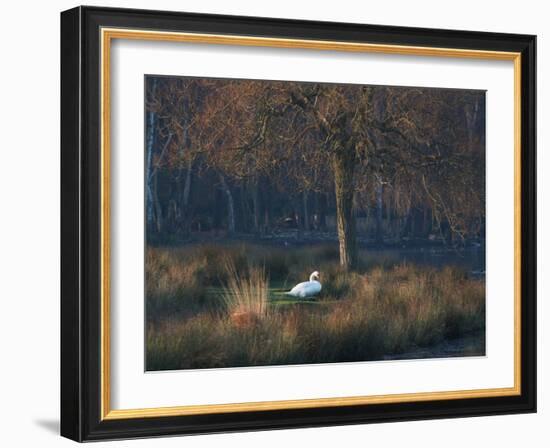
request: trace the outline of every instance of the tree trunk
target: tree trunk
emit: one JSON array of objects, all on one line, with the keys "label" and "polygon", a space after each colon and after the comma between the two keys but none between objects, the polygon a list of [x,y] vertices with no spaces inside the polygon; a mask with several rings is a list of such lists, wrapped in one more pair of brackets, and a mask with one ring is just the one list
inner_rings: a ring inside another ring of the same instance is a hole
[{"label": "tree trunk", "polygon": [[223,216],[225,199],[225,195],[220,189],[215,190],[214,198],[213,221],[213,226],[215,231],[215,235],[218,235],[219,230],[223,229],[223,223],[224,219]]},{"label": "tree trunk", "polygon": [[383,243],[383,184],[379,181],[376,190],[376,233],[375,238],[377,243]]},{"label": "tree trunk", "polygon": [[293,196],[291,201],[292,203],[292,216],[294,220],[296,227],[296,232],[295,237],[297,241],[301,240],[302,236],[303,224],[303,220],[301,214],[301,207],[302,209],[301,198],[298,196]]},{"label": "tree trunk", "polygon": [[328,198],[326,194],[322,193],[319,198],[319,213],[318,211],[319,217],[319,229],[324,232],[328,231],[327,230],[326,220],[326,216],[328,204]]},{"label": "tree trunk", "polygon": [[335,149],[333,157],[333,163],[335,187],[337,218],[337,226],[339,242],[340,266],[346,270],[351,270],[357,265],[357,252],[356,227],[355,218],[353,214],[354,186],[354,172],[357,160],[354,146],[350,144],[344,146],[340,146]]},{"label": "tree trunk", "polygon": [[258,234],[260,231],[260,207],[259,188],[258,181],[256,178],[253,182],[252,187],[253,216],[253,226],[254,232]]},{"label": "tree trunk", "polygon": [[183,196],[183,205],[186,210],[188,206],[191,188],[192,173],[193,165],[194,164],[190,163],[187,169],[187,171],[184,185]]},{"label": "tree trunk", "polygon": [[163,226],[163,221],[162,208],[158,194],[158,172],[153,175],[154,180],[153,187],[153,193],[154,215],[157,233],[161,233]]},{"label": "tree trunk", "polygon": [[304,215],[303,222],[303,226],[305,231],[309,231],[310,229],[309,217],[308,204],[308,192],[304,190],[303,195],[303,217]]},{"label": "tree trunk", "polygon": [[264,208],[264,225],[263,223],[264,229],[264,234],[266,234],[270,233],[271,229],[270,220],[270,216],[269,209],[266,205]]},{"label": "tree trunk", "polygon": [[237,216],[237,220],[239,223],[242,231],[248,233],[254,226],[254,209],[253,211],[254,204],[251,204],[250,197],[250,192],[248,187],[245,183],[240,183],[239,188],[240,208],[241,212],[240,216],[241,217]]},{"label": "tree trunk", "polygon": [[466,106],[464,110],[465,114],[467,128],[468,138],[468,144],[473,145],[475,129],[478,114],[479,106],[477,99],[473,105]]},{"label": "tree trunk", "polygon": [[431,221],[429,213],[429,210],[427,206],[423,206],[423,217],[422,232],[422,236],[423,238],[427,238],[431,232],[431,227],[430,229]]},{"label": "tree trunk", "polygon": [[[154,210],[153,209],[153,189],[152,187],[153,177],[152,173],[153,169],[152,165],[153,159],[153,148],[155,140],[156,126],[156,113],[153,111],[147,111],[147,130],[146,153],[146,200],[147,198],[146,214],[147,224],[151,225],[153,221]],[[157,83],[157,79],[153,78],[151,96],[155,96]]]},{"label": "tree trunk", "polygon": [[192,210],[190,206],[190,200],[192,180],[193,165],[192,162],[188,165],[185,175],[185,179],[183,183],[183,188],[179,196],[180,198],[180,211],[178,218],[179,231],[183,233],[184,236],[188,236],[190,234],[192,219]]},{"label": "tree trunk", "polygon": [[401,217],[401,225],[398,234],[399,240],[402,240],[407,237],[414,237],[414,213],[411,207],[407,212],[404,217]]},{"label": "tree trunk", "polygon": [[227,228],[229,234],[233,234],[235,231],[235,218],[234,201],[232,193],[230,189],[225,180],[224,176],[220,174],[219,176],[223,193],[225,194],[227,201],[227,210],[228,230]]}]

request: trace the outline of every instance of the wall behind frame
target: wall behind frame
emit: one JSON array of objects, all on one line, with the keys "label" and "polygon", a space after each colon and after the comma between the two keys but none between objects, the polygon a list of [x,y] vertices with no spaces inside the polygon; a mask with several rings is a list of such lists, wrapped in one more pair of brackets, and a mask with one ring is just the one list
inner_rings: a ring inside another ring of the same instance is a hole
[{"label": "wall behind frame", "polygon": [[[0,180],[1,214],[0,227],[0,292],[3,308],[0,318],[0,342],[2,350],[2,397],[1,418],[6,423],[0,436],[7,447],[37,443],[44,447],[71,446],[74,442],[58,437],[59,393],[59,75],[59,11],[76,6],[78,2],[59,0],[48,2],[29,1],[9,4],[2,9],[6,21],[0,31],[2,39],[3,69],[0,73],[1,104],[0,111],[2,160]],[[539,322],[550,319],[549,310],[542,299],[550,294],[550,265],[545,262],[550,254],[550,236],[541,231],[550,224],[550,200],[545,196],[550,189],[550,175],[542,176],[550,170],[550,156],[543,151],[546,134],[542,124],[550,120],[550,93],[544,82],[550,58],[545,40],[550,33],[545,4],[536,0],[488,2],[468,0],[452,4],[429,0],[380,2],[279,0],[275,2],[204,0],[171,0],[91,1],[84,2],[90,5],[136,8],[152,8],[196,12],[396,25],[538,34],[538,128],[539,328],[539,413],[535,415],[492,417],[311,429],[161,439],[97,444],[93,446],[176,447],[183,443],[190,447],[270,447],[310,445],[331,447],[343,444],[357,445],[367,443],[371,446],[454,447],[493,445],[504,447],[530,446],[542,448],[550,437],[550,390],[546,386],[547,359],[543,358],[543,348],[550,346],[550,334]]]}]

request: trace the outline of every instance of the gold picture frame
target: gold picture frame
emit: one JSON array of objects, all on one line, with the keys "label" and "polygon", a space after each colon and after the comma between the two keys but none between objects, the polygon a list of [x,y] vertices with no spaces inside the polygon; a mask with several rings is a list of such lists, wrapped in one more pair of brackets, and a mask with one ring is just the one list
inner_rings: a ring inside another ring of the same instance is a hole
[{"label": "gold picture frame", "polygon": [[[525,388],[526,381],[532,381],[533,350],[524,351],[527,343],[526,330],[521,323],[534,321],[531,309],[524,302],[534,299],[525,294],[525,269],[529,271],[529,278],[534,275],[532,250],[526,243],[522,228],[525,219],[532,220],[532,198],[526,198],[525,189],[534,179],[525,177],[534,162],[529,157],[535,146],[525,132],[532,124],[532,115],[527,113],[533,106],[526,91],[533,90],[531,69],[534,40],[531,36],[502,36],[501,49],[490,48],[490,36],[463,35],[459,32],[433,33],[424,29],[425,40],[433,43],[410,44],[395,41],[388,30],[365,30],[365,42],[345,40],[346,28],[337,24],[321,24],[318,28],[342,32],[341,40],[298,37],[301,24],[282,21],[269,22],[275,29],[279,25],[281,35],[287,35],[289,28],[295,28],[297,37],[281,37],[274,35],[254,35],[243,25],[243,34],[226,33],[216,17],[202,16],[203,20],[210,21],[211,32],[196,31],[193,17],[171,13],[141,13],[145,19],[135,22],[130,12],[116,12],[99,8],[79,8],[63,13],[65,32],[73,37],[75,32],[81,37],[67,46],[65,77],[74,76],[75,68],[80,74],[83,48],[77,45],[85,38],[94,43],[98,51],[93,57],[98,69],[98,108],[100,116],[97,140],[99,144],[98,185],[99,201],[98,208],[99,238],[97,271],[100,275],[98,289],[98,373],[93,390],[99,389],[98,402],[88,411],[86,419],[96,422],[96,426],[87,425],[87,434],[82,433],[83,423],[64,416],[61,430],[69,437],[81,440],[133,436],[128,426],[144,419],[149,421],[145,434],[162,434],[162,419],[172,418],[182,422],[182,433],[200,432],[205,426],[199,423],[190,430],[185,430],[185,418],[234,415],[279,411],[319,410],[326,407],[326,412],[338,414],[338,408],[364,410],[366,406],[413,403],[421,407],[423,403],[445,402],[446,407],[458,400],[492,399],[514,404],[529,402],[532,410],[532,387]],[[511,61],[514,67],[514,257],[514,387],[451,391],[255,402],[210,405],[194,405],[133,409],[112,409],[111,404],[110,286],[111,208],[110,190],[111,180],[111,45],[116,39],[283,48],[372,53]],[[143,24],[154,19],[156,25],[166,20],[166,29],[148,29]],[[73,398],[75,384],[64,391],[78,402],[78,406],[86,406],[82,398]],[[180,19],[183,30],[173,30],[168,23]],[[471,42],[475,36],[477,48],[461,47],[460,42]],[[66,127],[87,126],[83,116],[80,123],[67,123]],[[64,365],[79,363],[72,355],[65,358]],[[76,94],[80,99],[83,82],[81,77]],[[81,355],[84,348],[71,346],[69,352],[78,351]],[[85,31],[78,23],[93,24]],[[66,96],[75,94],[74,86],[67,90]],[[73,151],[67,144],[61,151]],[[66,212],[67,216],[77,211],[71,209]],[[281,423],[281,427],[293,427],[287,423]],[[123,425],[110,427],[111,422]],[[66,251],[83,249],[79,246]],[[63,301],[75,300],[64,296]],[[373,34],[379,38],[371,41]]]}]

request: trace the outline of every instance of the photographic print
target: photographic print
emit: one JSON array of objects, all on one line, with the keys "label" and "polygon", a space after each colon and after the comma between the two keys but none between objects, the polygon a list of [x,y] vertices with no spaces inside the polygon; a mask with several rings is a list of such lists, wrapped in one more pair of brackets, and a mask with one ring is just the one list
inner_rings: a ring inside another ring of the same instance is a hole
[{"label": "photographic print", "polygon": [[485,356],[485,91],[437,88],[146,75],[145,80],[145,298],[146,371]]},{"label": "photographic print", "polygon": [[537,381],[536,372],[536,35],[373,25],[80,6],[61,13],[61,435],[76,441],[136,438],[536,412]]}]

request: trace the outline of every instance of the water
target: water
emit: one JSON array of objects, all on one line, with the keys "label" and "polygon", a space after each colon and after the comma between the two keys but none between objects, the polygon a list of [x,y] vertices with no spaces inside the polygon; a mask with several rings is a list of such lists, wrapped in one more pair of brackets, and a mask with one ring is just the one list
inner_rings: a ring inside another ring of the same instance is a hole
[{"label": "water", "polygon": [[454,339],[441,342],[431,347],[413,347],[403,353],[392,355],[385,355],[382,360],[406,360],[420,359],[443,358],[474,356],[486,356],[486,341],[484,332],[475,332],[475,333]]},{"label": "water", "polygon": [[[475,276],[485,276],[485,245],[478,242],[468,242],[466,246],[461,248],[456,248],[433,242],[409,241],[406,246],[400,247],[396,245],[388,246],[376,246],[373,241],[358,239],[360,257],[370,266],[383,265],[391,266],[402,263],[416,264],[439,268],[446,266],[455,266],[461,268]],[[299,239],[296,233],[288,232],[262,238],[262,243],[267,245],[282,246],[290,250],[295,247],[297,248],[330,245],[337,248],[338,242],[336,235],[328,233],[322,234],[318,233],[304,234]]]},{"label": "water", "polygon": [[457,250],[451,248],[435,247],[414,247],[416,248],[386,249],[360,249],[361,258],[365,260],[369,265],[393,265],[403,263],[407,263],[440,268],[446,266],[455,266],[465,270],[475,276],[482,276],[485,272],[485,252],[483,248],[479,247],[473,247]]}]

